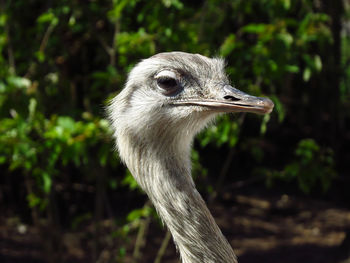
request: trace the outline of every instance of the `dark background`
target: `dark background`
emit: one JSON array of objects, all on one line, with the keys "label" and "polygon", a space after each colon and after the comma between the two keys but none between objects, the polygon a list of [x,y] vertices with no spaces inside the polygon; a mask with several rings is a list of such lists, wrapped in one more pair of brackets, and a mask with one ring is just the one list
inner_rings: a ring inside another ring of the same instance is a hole
[{"label": "dark background", "polygon": [[98,0],[0,0],[0,262],[178,262],[178,256],[152,206],[113,151],[114,147],[104,109],[110,99],[120,91],[131,68],[139,60],[160,52],[177,50],[211,56],[223,56],[227,61],[227,73],[235,86],[250,94],[269,97],[275,102],[275,109],[268,117],[247,114],[225,115],[197,137],[192,155],[194,178],[211,211],[242,262],[349,262],[350,250],[350,173],[350,2],[346,0],[278,0],[192,1],[170,0],[154,1]]}]

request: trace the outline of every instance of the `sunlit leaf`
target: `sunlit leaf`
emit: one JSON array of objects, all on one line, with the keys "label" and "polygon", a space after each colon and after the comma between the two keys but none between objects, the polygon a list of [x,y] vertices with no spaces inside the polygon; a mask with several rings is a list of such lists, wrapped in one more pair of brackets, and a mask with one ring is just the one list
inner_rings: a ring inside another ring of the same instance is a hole
[{"label": "sunlit leaf", "polygon": [[48,173],[44,172],[42,173],[43,185],[43,189],[45,193],[49,193],[51,190],[52,181],[51,177]]},{"label": "sunlit leaf", "polygon": [[249,33],[254,33],[256,34],[264,32],[266,29],[267,25],[265,24],[259,23],[261,24],[255,24],[251,23],[253,24],[249,24],[245,26],[241,29],[243,33],[244,32]]},{"label": "sunlit leaf", "polygon": [[234,34],[230,34],[225,40],[223,44],[221,45],[220,50],[220,55],[224,57],[228,56],[234,49],[235,47],[235,38],[236,38]]},{"label": "sunlit leaf", "polygon": [[37,18],[37,22],[39,23],[43,23],[52,22],[54,20],[55,16],[52,12],[52,10],[50,10],[47,12],[42,14]]},{"label": "sunlit leaf", "polygon": [[31,81],[28,79],[23,77],[13,76],[9,76],[7,79],[8,84],[18,88],[27,88],[31,85]]},{"label": "sunlit leaf", "polygon": [[315,55],[314,59],[314,63],[316,70],[317,72],[318,70],[318,72],[322,70],[322,61],[319,55]]},{"label": "sunlit leaf", "polygon": [[31,98],[29,102],[29,108],[28,106],[29,114],[29,120],[33,120],[35,112],[37,105],[37,100],[33,98]]},{"label": "sunlit leaf", "polygon": [[307,68],[304,69],[303,74],[303,79],[306,83],[307,82],[310,80],[311,74],[311,69],[307,67]]},{"label": "sunlit leaf", "polygon": [[286,65],[285,68],[286,71],[293,73],[298,73],[299,71],[299,67],[296,65]]}]

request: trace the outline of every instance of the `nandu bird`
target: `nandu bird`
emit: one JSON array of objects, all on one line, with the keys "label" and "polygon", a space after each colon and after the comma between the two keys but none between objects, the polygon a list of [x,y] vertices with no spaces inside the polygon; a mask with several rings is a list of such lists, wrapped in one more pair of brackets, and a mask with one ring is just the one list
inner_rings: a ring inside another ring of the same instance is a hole
[{"label": "nandu bird", "polygon": [[225,74],[223,58],[210,58],[197,54],[191,54],[180,52],[170,52],[157,54],[138,63],[131,71],[124,89],[114,98],[108,108],[110,120],[120,157],[125,163],[140,186],[148,195],[159,215],[170,231],[183,263],[237,263],[236,257],[230,245],[215,222],[204,201],[196,189],[191,174],[190,152],[194,136],[205,127],[220,114],[234,112],[270,113],[274,105],[270,99],[251,96],[233,87]]}]

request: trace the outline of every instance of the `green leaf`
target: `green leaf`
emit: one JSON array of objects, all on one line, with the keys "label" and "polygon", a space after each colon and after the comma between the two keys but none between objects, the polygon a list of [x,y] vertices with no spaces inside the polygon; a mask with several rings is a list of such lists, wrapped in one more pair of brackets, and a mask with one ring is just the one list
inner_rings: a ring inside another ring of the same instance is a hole
[{"label": "green leaf", "polygon": [[223,44],[221,45],[220,50],[220,55],[224,57],[226,57],[234,50],[235,46],[235,42],[236,36],[234,34],[230,34],[225,40]]},{"label": "green leaf", "polygon": [[274,111],[275,112],[277,113],[279,122],[281,123],[284,120],[285,116],[285,110],[284,106],[277,96],[274,95],[270,96],[270,97],[274,103],[275,104]]},{"label": "green leaf", "polygon": [[163,3],[165,7],[170,8],[172,6],[173,6],[178,9],[180,10],[183,9],[184,6],[182,2],[178,0],[162,0]]},{"label": "green leaf", "polygon": [[13,76],[9,76],[7,79],[8,84],[14,87],[19,88],[21,89],[30,87],[31,83],[32,82],[28,79],[23,77]]},{"label": "green leaf", "polygon": [[51,8],[48,12],[42,14],[37,18],[37,22],[40,24],[45,23],[52,22],[55,17],[54,13],[53,15]]},{"label": "green leaf", "polygon": [[146,217],[150,215],[152,210],[151,209],[149,206],[146,206],[140,209],[135,209],[130,212],[127,217],[127,221],[131,222],[137,220],[138,220],[143,217]]},{"label": "green leaf", "polygon": [[320,72],[322,69],[322,61],[319,55],[315,55],[314,59],[314,63],[316,71]]},{"label": "green leaf", "polygon": [[133,190],[137,189],[139,187],[136,181],[132,175],[131,174],[129,170],[127,170],[127,172],[122,182],[122,185],[126,185],[129,186],[130,189]]},{"label": "green leaf", "polygon": [[260,134],[265,134],[267,129],[267,124],[270,119],[270,114],[266,114],[265,116],[264,114],[263,120],[261,124],[260,130]]},{"label": "green leaf", "polygon": [[27,196],[27,200],[29,204],[29,205],[31,208],[37,206],[41,203],[41,198],[40,198],[36,195],[33,193],[29,194]]},{"label": "green leaf", "polygon": [[31,98],[29,102],[28,111],[29,109],[29,119],[30,121],[34,119],[35,110],[36,110],[37,103],[36,99],[32,98]]},{"label": "green leaf", "polygon": [[307,82],[310,80],[311,76],[311,69],[308,67],[307,66],[304,70],[303,75],[303,79],[306,83]]},{"label": "green leaf", "polygon": [[52,181],[51,177],[50,176],[47,172],[43,172],[42,174],[43,184],[43,189],[45,193],[49,193],[51,191]]},{"label": "green leaf", "polygon": [[1,13],[3,14],[0,14],[0,26],[3,27],[5,26],[7,19],[7,15],[5,13]]},{"label": "green leaf", "polygon": [[287,10],[289,10],[291,5],[291,0],[282,0],[284,9]]},{"label": "green leaf", "polygon": [[278,38],[284,43],[286,47],[290,47],[292,45],[293,41],[293,37],[290,33],[286,32],[278,34]]},{"label": "green leaf", "polygon": [[35,55],[39,62],[41,62],[41,63],[45,61],[45,56],[44,52],[40,51],[36,51],[38,52],[35,52]]},{"label": "green leaf", "polygon": [[114,4],[113,9],[108,12],[108,16],[112,23],[115,23],[121,16],[123,10],[127,5],[129,1],[130,0],[120,0],[116,1],[114,0],[113,3]]},{"label": "green leaf", "polygon": [[266,30],[267,25],[265,24],[259,23],[261,24],[252,24],[254,23],[246,25],[242,28],[242,32],[251,33],[253,33],[257,34],[262,33]]},{"label": "green leaf", "polygon": [[58,126],[62,128],[67,131],[72,132],[75,130],[75,124],[76,124],[74,120],[72,118],[68,117],[59,117],[57,121]]},{"label": "green leaf", "polygon": [[286,65],[285,68],[286,71],[293,73],[298,73],[299,71],[299,67],[296,65]]},{"label": "green leaf", "polygon": [[0,164],[4,164],[6,162],[7,158],[4,156],[0,156]]}]

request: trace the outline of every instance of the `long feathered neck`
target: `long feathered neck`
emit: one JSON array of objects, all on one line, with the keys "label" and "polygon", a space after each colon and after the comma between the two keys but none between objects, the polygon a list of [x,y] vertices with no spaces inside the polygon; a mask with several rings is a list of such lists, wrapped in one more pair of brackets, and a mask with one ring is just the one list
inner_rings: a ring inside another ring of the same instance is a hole
[{"label": "long feathered neck", "polygon": [[155,133],[157,137],[146,141],[138,136],[129,132],[124,132],[124,134],[117,136],[117,142],[120,154],[124,160],[131,172],[140,185],[148,195],[160,216],[167,226],[171,233],[184,263],[233,263],[237,262],[233,250],[225,238],[216,224],[205,203],[196,189],[191,176],[190,151],[193,136],[177,135],[178,139],[174,139],[170,144],[166,136],[158,136],[156,131]]}]

